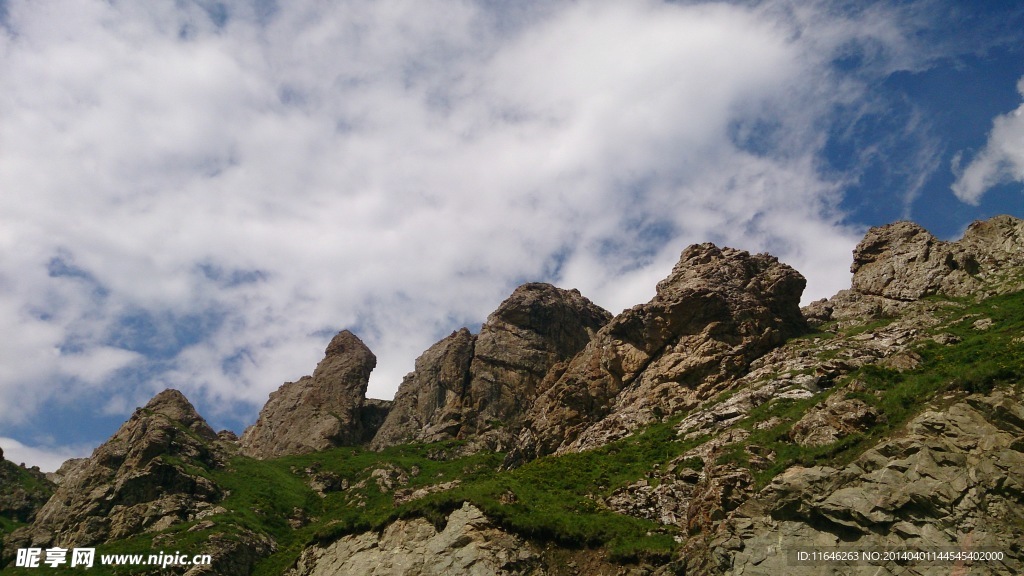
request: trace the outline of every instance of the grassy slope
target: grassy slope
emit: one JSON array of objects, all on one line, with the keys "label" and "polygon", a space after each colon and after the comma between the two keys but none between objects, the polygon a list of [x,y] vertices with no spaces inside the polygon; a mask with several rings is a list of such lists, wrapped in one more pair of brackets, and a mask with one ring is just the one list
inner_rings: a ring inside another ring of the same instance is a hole
[{"label": "grassy slope", "polygon": [[[343,535],[382,527],[397,518],[421,516],[440,524],[449,512],[469,500],[505,528],[526,537],[554,541],[566,546],[604,547],[617,560],[668,558],[675,548],[673,528],[611,512],[597,503],[600,498],[641,478],[656,465],[663,465],[702,441],[680,442],[674,429],[677,418],[594,451],[539,459],[512,471],[497,471],[504,455],[491,453],[446,460],[456,443],[399,446],[377,453],[357,448],[341,448],[314,454],[261,461],[237,456],[225,470],[196,470],[221,484],[230,493],[222,505],[227,511],[211,518],[213,527],[195,521],[174,526],[156,537],[148,535],[102,547],[101,552],[199,551],[211,534],[248,530],[273,536],[279,549],[257,566],[256,575],[278,575],[295,560],[303,548],[316,541],[330,541]],[[748,440],[733,446],[721,459],[746,463],[745,446],[753,444],[774,450],[777,456],[771,467],[754,472],[761,485],[792,464],[844,463],[900,427],[930,400],[941,394],[986,391],[999,384],[1019,382],[1024,374],[1024,292],[967,305],[950,302],[948,323],[937,330],[956,334],[962,341],[954,346],[920,345],[917,350],[924,360],[918,369],[902,373],[870,366],[857,370],[825,394],[803,401],[773,401],[756,409],[740,425],[753,430]],[[821,448],[801,448],[788,440],[788,430],[809,408],[856,379],[867,389],[851,394],[875,406],[885,416],[875,429]],[[409,477],[405,490],[456,480],[458,486],[396,506],[393,490],[383,490],[370,475],[375,469]],[[333,490],[321,498],[310,486],[311,474],[348,488]],[[90,574],[147,573],[145,569],[96,568]],[[974,329],[971,323],[982,317],[992,318],[994,326],[985,332]],[[758,431],[753,425],[774,416],[782,420],[776,427]],[[847,337],[851,332],[824,336]],[[9,573],[31,573],[12,569]]]},{"label": "grassy slope", "polygon": [[[988,392],[1001,383],[1017,385],[1024,379],[1024,293],[1015,293],[964,306],[962,302],[946,301],[948,321],[932,331],[956,335],[961,341],[953,346],[944,346],[927,339],[914,349],[923,358],[919,368],[904,372],[868,365],[856,370],[830,390],[807,400],[777,400],[758,407],[740,425],[752,431],[750,437],[743,442],[734,444],[719,460],[747,465],[746,446],[753,445],[775,451],[776,459],[770,467],[754,472],[758,485],[763,486],[776,475],[794,464],[809,466],[821,464],[838,465],[847,463],[888,435],[900,428],[929,402],[950,394],[954,397],[976,392]],[[802,447],[790,441],[788,435],[791,428],[811,407],[823,401],[830,394],[845,389],[855,382],[865,390],[847,393],[848,397],[860,399],[876,408],[882,416],[878,425],[862,434],[854,434],[830,445],[818,447]],[[774,416],[782,421],[769,429],[757,429],[757,424]],[[974,329],[974,321],[990,318],[994,324],[987,330]],[[843,337],[863,332],[860,327],[849,331]]]},{"label": "grassy slope", "polygon": [[[36,495],[43,500],[49,497],[54,492],[54,486],[33,473],[9,461],[1,461],[0,466],[0,494],[5,494],[15,490],[19,490]],[[0,544],[5,535],[24,525],[12,512],[0,510]]]}]

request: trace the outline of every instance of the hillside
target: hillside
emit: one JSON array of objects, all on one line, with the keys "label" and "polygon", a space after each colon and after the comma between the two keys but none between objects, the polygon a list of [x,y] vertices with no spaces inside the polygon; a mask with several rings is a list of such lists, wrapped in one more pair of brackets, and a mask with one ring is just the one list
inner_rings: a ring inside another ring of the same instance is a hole
[{"label": "hillside", "polygon": [[[212,555],[212,566],[172,567],[159,573],[310,576],[332,574],[950,574],[1024,573],[1024,221],[1004,216],[974,224],[958,243],[940,242],[915,224],[899,223],[871,230],[854,251],[852,288],[800,310],[803,277],[776,258],[705,244],[688,247],[653,299],[613,317],[578,293],[538,283],[522,286],[473,334],[460,330],[425,351],[391,403],[365,400],[366,381],[376,359],[353,333],[339,333],[312,375],[281,387],[241,439],[211,430],[182,394],[166,390],[134,414],[91,458],[67,466],[57,486],[11,467],[27,505],[0,508],[4,573],[29,574],[39,570],[14,566],[16,549],[95,546],[98,554],[174,552]],[[998,551],[1000,557],[965,565],[954,560],[795,562],[793,553],[802,550]],[[94,566],[90,574],[150,574],[151,566]],[[80,573],[65,565],[47,572]]]}]

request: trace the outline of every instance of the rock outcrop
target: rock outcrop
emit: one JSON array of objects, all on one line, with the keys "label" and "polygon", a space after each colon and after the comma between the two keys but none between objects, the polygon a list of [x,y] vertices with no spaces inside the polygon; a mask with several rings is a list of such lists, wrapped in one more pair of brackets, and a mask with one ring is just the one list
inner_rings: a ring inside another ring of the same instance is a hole
[{"label": "rock outcrop", "polygon": [[989,396],[974,395],[941,411],[927,410],[908,424],[906,435],[883,442],[847,466],[838,469],[824,466],[790,468],[718,527],[710,556],[718,561],[708,572],[759,575],[780,574],[824,574],[826,569],[847,574],[862,569],[874,574],[926,574],[954,568],[954,562],[913,563],[918,567],[912,572],[894,562],[880,568],[841,562],[795,565],[788,553],[801,548],[871,550],[906,548],[912,550],[993,550],[1005,553],[1003,561],[974,562],[969,574],[1007,574],[1024,572],[1019,548],[1024,536],[1024,408],[1019,394],[996,393]]},{"label": "rock outcrop", "polygon": [[456,437],[462,428],[464,417],[464,400],[469,387],[470,369],[476,337],[468,329],[462,328],[433,345],[416,360],[414,370],[405,377],[396,394],[392,409],[369,446],[376,450],[410,441],[432,442]]},{"label": "rock outcrop", "polygon": [[73,467],[37,515],[33,524],[12,533],[8,540],[9,547],[89,546],[146,532],[154,532],[183,521],[194,519],[211,510],[223,495],[220,488],[196,470],[207,470],[222,466],[230,449],[218,442],[216,435],[183,395],[175,390],[164,390],[136,412],[109,440],[94,451],[91,457]]},{"label": "rock outcrop", "polygon": [[870,229],[854,251],[851,289],[842,291],[834,297],[811,306],[809,312],[815,322],[831,319],[843,320],[900,315],[907,304],[932,295],[980,298],[1024,289],[1024,276],[1020,273],[1024,264],[1024,220],[1005,215],[972,223],[960,240],[953,242],[940,241],[922,227],[912,222],[899,222]]},{"label": "rock outcrop", "polygon": [[0,517],[17,522],[30,522],[35,516],[37,511],[43,506],[53,493],[55,487],[37,467],[25,468],[8,461],[4,460],[2,448],[0,449]]},{"label": "rock outcrop", "polygon": [[861,400],[847,397],[842,393],[830,395],[825,402],[806,413],[791,429],[790,436],[795,443],[802,446],[822,446],[831,444],[851,434],[867,431],[877,423],[879,412]]},{"label": "rock outcrop", "polygon": [[499,429],[516,430],[520,419],[543,390],[544,377],[555,364],[568,360],[585,347],[595,333],[610,320],[611,315],[574,290],[564,290],[548,284],[530,283],[519,287],[489,316],[476,337],[465,329],[455,332],[430,348],[416,361],[415,370],[407,376],[400,387],[387,420],[370,445],[376,449],[408,441],[430,441],[477,436]]},{"label": "rock outcrop", "polygon": [[569,364],[549,373],[545,391],[527,415],[528,428],[521,434],[518,448],[509,458],[509,464],[561,450],[580,450],[604,444],[668,415],[692,408],[748,369],[750,362],[806,328],[798,304],[805,282],[801,275],[772,256],[703,244],[686,248],[670,276],[657,285],[657,294],[649,303],[632,308],[615,317]]},{"label": "rock outcrop", "polygon": [[356,574],[370,576],[442,576],[459,574],[485,576],[508,576],[522,574],[544,575],[538,553],[520,538],[499,529],[476,508],[468,503],[451,513],[444,528],[440,531],[423,518],[395,521],[380,533],[370,532],[344,537],[324,547],[314,546],[306,549],[293,569],[287,572],[286,576],[330,576],[338,574]]},{"label": "rock outcrop", "polygon": [[346,329],[337,334],[326,348],[325,357],[317,366],[311,376],[305,376],[296,382],[286,383],[270,395],[255,424],[247,429],[240,440],[241,452],[249,457],[270,458],[286,455],[312,452],[336,446],[362,444],[374,431],[372,424],[381,420],[379,414],[363,409],[368,407],[365,396],[370,373],[376,365],[376,358],[361,340]]}]

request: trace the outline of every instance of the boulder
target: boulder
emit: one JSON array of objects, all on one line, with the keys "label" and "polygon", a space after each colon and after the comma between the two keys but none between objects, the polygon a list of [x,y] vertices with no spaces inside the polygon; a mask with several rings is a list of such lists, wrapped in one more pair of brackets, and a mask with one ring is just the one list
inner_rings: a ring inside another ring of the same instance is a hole
[{"label": "boulder", "polygon": [[346,536],[326,546],[313,546],[306,549],[286,576],[323,576],[339,574],[358,574],[368,576],[438,576],[456,574],[487,576],[523,574],[545,575],[538,553],[525,541],[494,526],[479,509],[467,503],[450,514],[441,531],[424,518],[394,521],[381,532],[370,532]]},{"label": "boulder", "polygon": [[840,392],[832,395],[823,403],[808,411],[790,430],[790,436],[794,442],[802,446],[820,446],[830,444],[853,433],[866,431],[878,422],[878,411],[859,399],[849,398]]}]

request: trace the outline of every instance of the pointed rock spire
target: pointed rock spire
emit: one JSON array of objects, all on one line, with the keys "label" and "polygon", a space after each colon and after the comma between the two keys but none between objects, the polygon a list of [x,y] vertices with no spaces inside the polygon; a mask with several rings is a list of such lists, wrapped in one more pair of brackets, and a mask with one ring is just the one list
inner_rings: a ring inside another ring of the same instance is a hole
[{"label": "pointed rock spire", "polygon": [[364,422],[363,411],[369,376],[376,363],[376,357],[362,341],[347,329],[336,335],[327,346],[324,359],[319,363],[311,376],[306,376],[295,382],[286,383],[270,395],[255,424],[247,429],[240,440],[242,453],[257,458],[269,458],[292,454],[308,453],[336,446],[358,444],[366,439],[368,422]]}]

